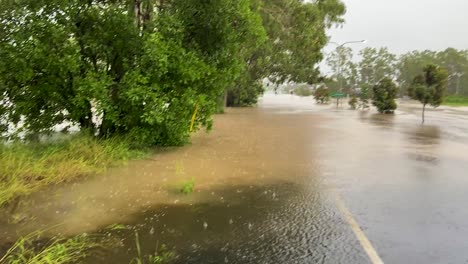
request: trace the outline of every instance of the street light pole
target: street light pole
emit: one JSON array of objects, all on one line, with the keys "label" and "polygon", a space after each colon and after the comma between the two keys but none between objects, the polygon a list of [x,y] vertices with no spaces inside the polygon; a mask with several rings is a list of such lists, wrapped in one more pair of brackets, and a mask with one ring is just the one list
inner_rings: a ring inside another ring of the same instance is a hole
[{"label": "street light pole", "polygon": [[[341,57],[340,54],[338,54],[339,58],[338,78],[339,79],[338,83],[339,87],[339,91],[341,92],[343,88],[342,79],[342,70],[344,62]],[[366,43],[366,40],[362,40],[358,41],[349,41],[339,44],[341,43],[333,42],[328,42],[337,46],[336,49],[338,52],[339,48],[341,48],[348,44],[361,43]],[[337,98],[337,107],[338,109],[339,99],[339,98]]]}]

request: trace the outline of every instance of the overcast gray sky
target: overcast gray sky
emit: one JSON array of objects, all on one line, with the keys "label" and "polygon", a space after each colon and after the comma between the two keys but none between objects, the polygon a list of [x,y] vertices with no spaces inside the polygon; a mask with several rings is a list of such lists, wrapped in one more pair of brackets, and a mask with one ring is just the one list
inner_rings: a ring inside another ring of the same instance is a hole
[{"label": "overcast gray sky", "polygon": [[354,44],[353,49],[359,49],[365,46],[379,47],[386,46],[393,52],[399,54],[409,51],[429,49],[434,50],[442,50],[448,47],[452,47],[460,49],[468,49],[468,0],[342,0],[347,6],[346,22],[341,29],[333,29],[329,31],[331,41],[340,42],[365,39],[369,42],[365,44]]}]

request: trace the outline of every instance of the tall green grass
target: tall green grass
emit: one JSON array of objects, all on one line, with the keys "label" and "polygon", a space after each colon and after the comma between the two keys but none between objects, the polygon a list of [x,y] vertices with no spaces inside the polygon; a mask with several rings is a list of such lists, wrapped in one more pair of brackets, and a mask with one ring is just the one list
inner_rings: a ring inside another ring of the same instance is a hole
[{"label": "tall green grass", "polygon": [[457,96],[453,95],[455,96],[447,96],[444,100],[443,105],[452,106],[468,106],[468,97],[464,96]]},{"label": "tall green grass", "polygon": [[41,232],[36,232],[19,239],[16,242],[6,253],[3,257],[0,257],[0,264],[52,264],[77,263],[88,255],[91,249],[101,246],[90,237],[85,235],[81,235],[71,238],[54,238],[46,240],[41,240]]},{"label": "tall green grass", "polygon": [[32,143],[16,142],[5,144],[0,144],[0,207],[10,202],[19,197],[26,196],[48,185],[56,184],[71,181],[77,178],[101,172],[107,168],[118,164],[133,158],[138,158],[144,156],[147,151],[136,150],[132,148],[129,141],[121,138],[116,138],[100,140],[90,136],[78,135],[65,140],[45,143]]}]

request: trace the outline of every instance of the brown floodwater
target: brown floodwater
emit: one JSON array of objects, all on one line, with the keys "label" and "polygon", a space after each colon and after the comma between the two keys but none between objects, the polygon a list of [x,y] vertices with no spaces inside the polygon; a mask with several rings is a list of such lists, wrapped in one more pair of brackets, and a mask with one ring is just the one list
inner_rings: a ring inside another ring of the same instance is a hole
[{"label": "brown floodwater", "polygon": [[[468,259],[468,252],[461,249],[468,247],[468,191],[468,110],[461,108],[443,108],[427,111],[427,125],[420,125],[420,105],[403,101],[395,115],[380,115],[372,111],[354,111],[315,104],[312,99],[286,95],[266,95],[255,108],[228,109],[226,114],[216,116],[214,130],[209,133],[201,132],[194,136],[191,144],[184,147],[161,150],[149,159],[129,162],[126,166],[109,170],[105,173],[73,184],[52,187],[34,195],[20,205],[12,219],[0,219],[0,244],[8,245],[19,236],[37,230],[46,230],[46,236],[82,234],[99,234],[115,238],[120,246],[94,253],[85,263],[128,263],[137,256],[135,236],[137,231],[143,255],[151,255],[164,244],[175,256],[171,263],[370,263],[364,251],[335,204],[334,193],[340,193],[359,225],[386,263],[465,263]],[[180,192],[186,182],[195,182],[195,192],[187,195]],[[116,224],[123,228],[107,228]]]}]

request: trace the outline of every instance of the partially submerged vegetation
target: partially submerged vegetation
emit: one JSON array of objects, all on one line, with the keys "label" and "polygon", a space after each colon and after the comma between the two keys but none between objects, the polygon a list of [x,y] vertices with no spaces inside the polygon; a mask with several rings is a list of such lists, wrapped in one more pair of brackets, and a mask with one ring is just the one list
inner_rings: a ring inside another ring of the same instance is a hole
[{"label": "partially submerged vegetation", "polygon": [[191,133],[203,128],[211,129],[213,116],[218,110],[219,101],[223,99],[232,106],[253,105],[263,89],[264,78],[274,83],[296,82],[315,83],[320,75],[317,65],[323,58],[322,50],[329,40],[325,30],[344,21],[342,17],[346,9],[340,0],[325,0],[310,2],[299,0],[206,0],[88,0],[10,0],[0,4],[0,110],[0,136],[20,126],[21,133],[34,134],[53,130],[56,126],[69,123],[83,130],[91,130],[101,137],[125,135],[142,144],[149,146],[183,145],[189,140]]},{"label": "partially submerged vegetation", "polygon": [[451,96],[447,96],[444,100],[442,104],[448,106],[453,106],[457,107],[462,106],[468,106],[468,96],[459,96],[453,95]]},{"label": "partially submerged vegetation", "polygon": [[154,253],[149,255],[143,255],[141,248],[140,240],[138,231],[135,231],[135,243],[137,252],[137,256],[129,263],[132,264],[160,264],[165,263],[174,259],[175,255],[174,252],[170,251],[165,244],[162,244],[160,248],[158,243],[156,244]]},{"label": "partially submerged vegetation", "polygon": [[13,246],[7,251],[5,255],[0,258],[0,264],[53,264],[80,263],[78,262],[89,255],[91,249],[101,246],[92,237],[85,235],[81,235],[70,238],[55,238],[44,240],[41,236],[41,232],[36,232],[24,237],[19,238]]},{"label": "partially submerged vegetation", "polygon": [[[221,100],[232,106],[253,105],[262,91],[264,78],[275,84],[290,82],[315,83],[320,75],[317,65],[323,58],[322,48],[329,42],[325,31],[334,25],[342,23],[346,8],[340,0],[328,0],[309,2],[294,0],[269,1],[265,0],[150,0],[146,1],[128,0],[41,0],[4,1],[0,6],[0,115],[0,139],[27,138],[55,130],[66,123],[82,131],[92,131],[89,138],[81,138],[58,144],[43,145],[16,143],[0,147],[0,206],[45,186],[67,181],[96,172],[132,156],[129,146],[114,137],[123,136],[143,147],[183,145],[188,142],[191,134],[202,128],[211,129],[213,116],[219,109]],[[111,140],[102,141],[96,138],[106,138]]]},{"label": "partially submerged vegetation", "polygon": [[189,181],[184,182],[182,187],[180,191],[184,194],[189,194],[193,192],[195,187],[195,181],[193,178]]},{"label": "partially submerged vegetation", "polygon": [[330,90],[327,88],[323,86],[321,86],[315,90],[314,93],[314,99],[318,102],[316,103],[323,104],[328,103],[330,99]]},{"label": "partially submerged vegetation", "polygon": [[[93,255],[93,252],[110,252],[109,250],[121,248],[123,245],[120,238],[110,234],[112,233],[90,235],[86,234],[77,235],[72,237],[66,237],[58,236],[50,238],[44,237],[42,231],[38,231],[19,238],[6,252],[3,256],[0,256],[0,264],[56,264],[81,263]],[[129,262],[132,264],[161,264],[173,260],[176,256],[174,251],[168,248],[165,244],[160,244],[157,240],[154,248],[154,252],[150,254],[144,254],[138,233],[135,229],[135,244],[136,256]],[[130,227],[115,224],[107,230],[125,230],[129,231]]]},{"label": "partially submerged vegetation", "polygon": [[100,172],[111,166],[120,164],[125,161],[134,158],[143,157],[146,152],[141,150],[137,150],[133,149],[129,141],[122,138],[117,138],[101,140],[89,136],[81,135],[76,135],[64,140],[58,140],[57,142],[39,143],[34,143],[14,142],[7,144],[0,144],[0,207],[19,197],[25,196],[48,185],[72,181],[78,178]]},{"label": "partially submerged vegetation", "polygon": [[425,66],[422,74],[420,74],[415,77],[411,86],[408,90],[409,95],[414,99],[418,100],[423,106],[422,115],[422,122],[424,125],[425,119],[425,113],[426,105],[430,105],[435,108],[439,106],[443,101],[448,81],[448,75],[447,71],[442,68],[432,64],[428,64],[430,65]]}]

